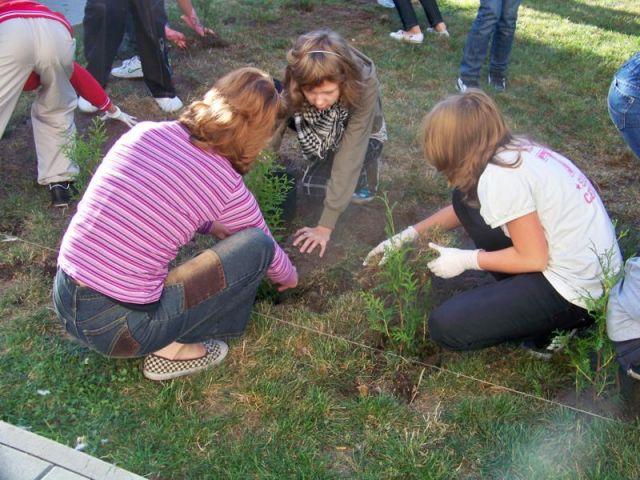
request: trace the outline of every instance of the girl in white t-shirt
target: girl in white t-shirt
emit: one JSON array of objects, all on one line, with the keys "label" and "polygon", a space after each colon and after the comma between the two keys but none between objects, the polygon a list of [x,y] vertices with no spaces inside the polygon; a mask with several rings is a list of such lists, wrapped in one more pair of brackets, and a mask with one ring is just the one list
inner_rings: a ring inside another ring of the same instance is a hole
[{"label": "girl in white t-shirt", "polygon": [[448,279],[470,269],[491,271],[498,281],[457,295],[431,312],[429,323],[431,338],[443,346],[458,350],[468,350],[486,347],[510,340],[540,340],[556,329],[568,329],[588,324],[590,320],[585,308],[585,298],[600,296],[604,263],[614,272],[621,268],[621,258],[613,226],[598,194],[588,179],[570,160],[543,146],[513,136],[493,100],[480,90],[470,89],[465,93],[450,97],[436,105],[424,119],[424,154],[428,161],[445,175],[454,188],[452,204],[376,247],[364,262],[369,263],[375,255],[427,234],[436,226],[447,230],[462,226],[480,249],[464,250],[429,244],[441,255],[427,266],[436,275]]}]

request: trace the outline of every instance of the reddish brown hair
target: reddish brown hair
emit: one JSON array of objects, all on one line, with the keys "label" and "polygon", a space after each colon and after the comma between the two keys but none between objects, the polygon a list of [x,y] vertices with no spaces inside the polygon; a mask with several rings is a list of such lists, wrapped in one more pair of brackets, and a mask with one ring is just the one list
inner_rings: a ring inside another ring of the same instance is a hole
[{"label": "reddish brown hair", "polygon": [[219,79],[203,98],[190,104],[178,120],[189,130],[193,144],[207,150],[212,150],[228,159],[239,173],[244,174],[249,170],[252,163],[273,134],[277,116],[283,108],[282,100],[275,87],[272,78],[264,72],[256,68],[246,67],[231,72]]}]

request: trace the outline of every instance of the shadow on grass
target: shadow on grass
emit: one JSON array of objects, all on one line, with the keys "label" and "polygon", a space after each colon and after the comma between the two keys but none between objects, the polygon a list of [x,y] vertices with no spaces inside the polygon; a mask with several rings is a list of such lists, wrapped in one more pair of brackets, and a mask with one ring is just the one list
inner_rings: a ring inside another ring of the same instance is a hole
[{"label": "shadow on grass", "polygon": [[529,0],[523,4],[534,10],[541,11],[562,16],[577,24],[589,25],[606,30],[613,31],[627,35],[636,36],[640,33],[640,17],[636,14],[622,10],[610,8],[598,5],[589,5],[573,0],[565,0],[561,1],[553,0],[549,1]]}]

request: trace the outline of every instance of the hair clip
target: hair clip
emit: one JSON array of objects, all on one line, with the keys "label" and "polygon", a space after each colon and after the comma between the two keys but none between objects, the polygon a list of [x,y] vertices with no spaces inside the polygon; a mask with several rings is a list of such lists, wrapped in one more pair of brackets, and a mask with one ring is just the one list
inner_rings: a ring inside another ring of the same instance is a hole
[{"label": "hair clip", "polygon": [[341,55],[335,52],[323,50],[313,50],[308,52],[307,53],[307,54],[318,53],[329,54],[334,55],[339,57],[343,57]]}]

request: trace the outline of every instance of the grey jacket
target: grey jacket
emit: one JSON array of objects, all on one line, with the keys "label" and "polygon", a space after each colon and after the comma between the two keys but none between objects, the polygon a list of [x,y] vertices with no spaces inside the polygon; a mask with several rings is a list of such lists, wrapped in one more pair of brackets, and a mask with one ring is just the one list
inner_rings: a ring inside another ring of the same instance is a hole
[{"label": "grey jacket", "polygon": [[[334,157],[330,180],[328,181],[323,211],[318,224],[333,229],[339,217],[349,204],[356,187],[372,132],[377,132],[382,128],[383,122],[382,109],[378,78],[373,61],[357,50],[352,48],[352,52],[357,60],[361,64],[363,80],[365,86],[358,107],[350,111],[347,126]],[[289,119],[285,119],[276,132],[270,143],[272,149],[278,150]]]}]

